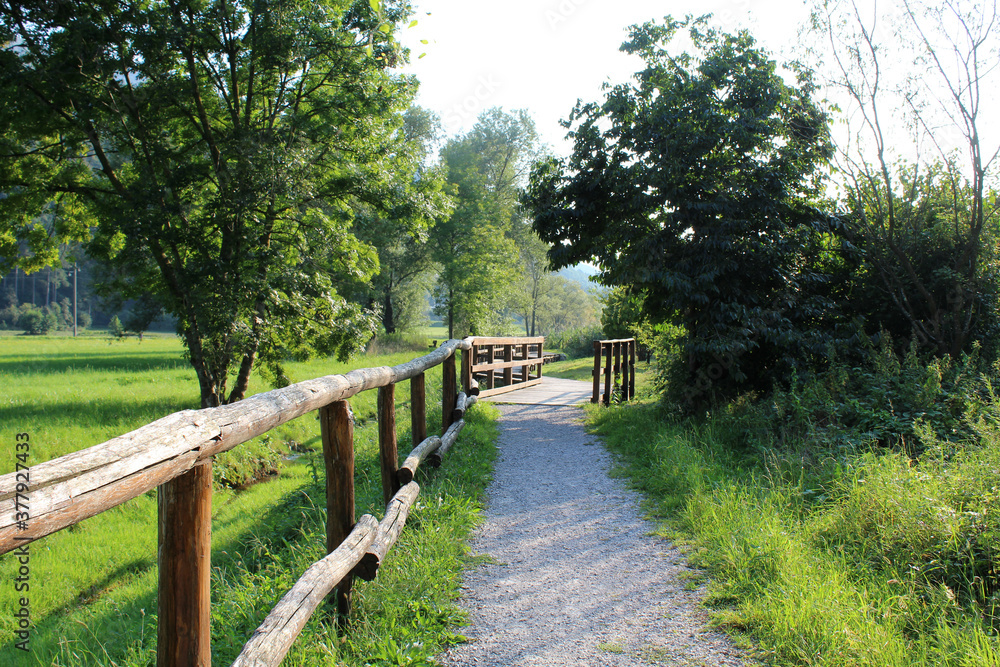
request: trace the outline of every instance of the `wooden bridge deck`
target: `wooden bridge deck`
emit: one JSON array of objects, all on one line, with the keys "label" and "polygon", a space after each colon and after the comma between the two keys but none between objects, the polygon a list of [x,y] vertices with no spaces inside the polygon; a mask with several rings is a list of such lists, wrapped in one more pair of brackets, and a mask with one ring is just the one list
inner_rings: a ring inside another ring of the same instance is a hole
[{"label": "wooden bridge deck", "polygon": [[543,376],[540,383],[531,386],[484,398],[482,400],[490,402],[529,405],[548,405],[569,406],[590,402],[592,396],[593,386],[591,382],[565,379]]}]

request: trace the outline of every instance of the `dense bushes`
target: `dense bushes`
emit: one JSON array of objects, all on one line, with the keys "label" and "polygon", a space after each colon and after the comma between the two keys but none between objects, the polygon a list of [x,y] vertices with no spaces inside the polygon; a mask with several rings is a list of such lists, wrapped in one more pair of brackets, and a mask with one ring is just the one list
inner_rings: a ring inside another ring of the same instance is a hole
[{"label": "dense bushes", "polygon": [[582,358],[594,355],[593,341],[605,339],[604,333],[601,327],[595,326],[569,330],[546,337],[546,347],[560,350],[570,358]]}]

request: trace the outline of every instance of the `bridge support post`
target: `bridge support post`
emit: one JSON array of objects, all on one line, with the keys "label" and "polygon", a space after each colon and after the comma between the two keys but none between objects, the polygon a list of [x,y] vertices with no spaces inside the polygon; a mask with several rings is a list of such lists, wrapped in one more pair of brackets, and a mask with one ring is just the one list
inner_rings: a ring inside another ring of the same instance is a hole
[{"label": "bridge support post", "polygon": [[[341,399],[319,409],[319,416],[326,475],[327,528],[326,541],[326,553],[331,553],[343,542],[355,525],[355,507],[353,419],[348,401]],[[338,583],[334,596],[340,624],[345,624],[350,614],[353,577],[349,573]]]},{"label": "bridge support post", "polygon": [[159,577],[157,667],[211,667],[210,636],[211,509],[212,489],[212,464],[208,463],[196,467],[158,487],[158,573]]}]

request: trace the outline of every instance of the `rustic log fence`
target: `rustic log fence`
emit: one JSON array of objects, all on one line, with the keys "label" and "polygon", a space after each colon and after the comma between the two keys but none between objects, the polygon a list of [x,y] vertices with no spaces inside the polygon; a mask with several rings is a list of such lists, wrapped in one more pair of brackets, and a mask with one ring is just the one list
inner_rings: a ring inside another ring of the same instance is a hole
[{"label": "rustic log fence", "polygon": [[[328,555],[308,569],[256,630],[233,665],[261,667],[278,665],[316,608],[334,591],[338,613],[345,617],[349,612],[353,576],[371,581],[389,549],[394,545],[420,490],[413,478],[420,464],[438,465],[464,426],[464,412],[478,400],[478,388],[472,378],[478,344],[489,351],[500,345],[508,362],[519,357],[525,378],[535,363],[528,347],[536,344],[540,363],[542,338],[519,344],[513,339],[446,340],[435,352],[396,367],[366,368],[310,380],[248,398],[229,406],[177,412],[99,445],[30,467],[30,471],[0,476],[0,555],[112,508],[158,487],[158,667],[210,666],[210,595],[212,458],[293,419],[318,410],[326,473],[327,528],[326,543]],[[386,512],[381,522],[368,514],[355,521],[353,417],[347,399],[369,389],[377,389],[381,472]],[[398,469],[394,391],[397,382],[410,380],[413,450]],[[442,366],[442,436],[427,436],[425,371]],[[26,487],[31,493],[30,520],[26,527],[16,521],[15,506]],[[455,355],[462,349],[464,392],[458,393]],[[509,378],[513,367],[486,363],[484,369],[502,368]],[[505,346],[520,346],[520,353],[508,353]]]},{"label": "rustic log fence", "polygon": [[[609,405],[614,395],[619,396],[621,401],[627,401],[635,396],[636,343],[634,338],[623,339],[593,341],[594,356],[592,404],[601,402],[605,405]],[[604,389],[601,393],[602,376]]]},{"label": "rustic log fence", "polygon": [[543,351],[545,337],[504,338],[496,337],[489,338],[478,337],[466,339],[472,345],[468,363],[463,355],[463,379],[466,387],[478,385],[482,397],[508,392],[537,384],[542,381],[542,367],[545,362]]}]

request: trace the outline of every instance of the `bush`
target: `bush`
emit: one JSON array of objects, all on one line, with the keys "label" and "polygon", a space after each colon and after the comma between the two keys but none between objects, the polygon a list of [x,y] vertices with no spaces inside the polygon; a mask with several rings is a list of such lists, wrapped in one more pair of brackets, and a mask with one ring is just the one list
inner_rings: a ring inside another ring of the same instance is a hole
[{"label": "bush", "polygon": [[37,307],[25,304],[20,310],[20,314],[17,321],[17,327],[22,329],[26,334],[33,335],[43,335],[56,328],[59,323],[55,314]]},{"label": "bush", "polygon": [[571,358],[581,358],[594,356],[593,341],[604,339],[604,333],[601,327],[596,326],[570,330],[546,337],[546,347],[558,349]]}]

